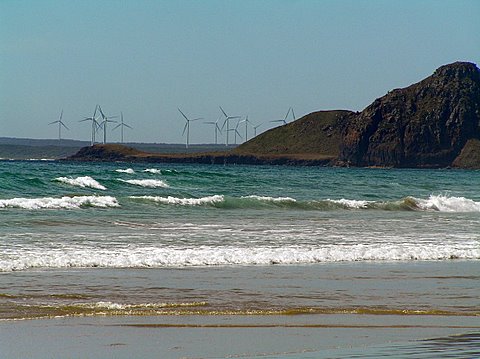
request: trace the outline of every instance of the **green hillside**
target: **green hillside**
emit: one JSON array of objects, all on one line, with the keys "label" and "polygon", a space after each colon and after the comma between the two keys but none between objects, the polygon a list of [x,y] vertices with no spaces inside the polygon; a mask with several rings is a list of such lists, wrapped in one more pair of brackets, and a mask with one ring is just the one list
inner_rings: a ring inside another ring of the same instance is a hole
[{"label": "green hillside", "polygon": [[341,139],[341,125],[346,116],[352,113],[351,111],[341,110],[333,111],[320,111],[311,113],[295,121],[279,127],[272,129],[261,134],[233,150],[234,153],[241,154],[283,155],[288,154],[318,154],[329,157],[337,157],[339,153],[339,146]]}]

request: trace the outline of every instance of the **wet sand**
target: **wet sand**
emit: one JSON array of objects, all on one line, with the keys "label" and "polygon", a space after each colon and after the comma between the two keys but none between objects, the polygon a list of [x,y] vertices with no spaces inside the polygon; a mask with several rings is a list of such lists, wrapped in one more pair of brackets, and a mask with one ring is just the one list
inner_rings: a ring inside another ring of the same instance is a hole
[{"label": "wet sand", "polygon": [[[396,351],[398,357],[414,354],[416,348],[429,358],[428,352],[422,346],[422,339],[437,338],[469,333],[477,333],[474,337],[475,347],[479,347],[480,319],[476,317],[446,316],[349,315],[243,316],[173,316],[71,317],[52,319],[0,321],[0,352],[2,358],[253,358],[260,357],[283,358],[313,358],[376,357],[374,353]],[[438,357],[437,349],[433,346],[431,358]],[[462,348],[461,353],[471,355],[469,348]]]}]

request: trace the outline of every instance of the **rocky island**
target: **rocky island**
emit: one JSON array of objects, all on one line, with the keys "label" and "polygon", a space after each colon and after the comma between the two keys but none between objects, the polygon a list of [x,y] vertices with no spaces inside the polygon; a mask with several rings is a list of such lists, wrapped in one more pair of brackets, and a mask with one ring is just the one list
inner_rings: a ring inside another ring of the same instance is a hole
[{"label": "rocky island", "polygon": [[392,90],[360,112],[344,110],[314,112],[288,124],[267,131],[230,151],[186,154],[152,154],[119,145],[96,145],[84,148],[66,160],[97,161],[123,161],[203,163],[222,164],[226,163],[249,164],[278,164],[328,166],[370,166],[412,168],[442,168],[446,167],[469,168],[480,168],[480,71],[474,63],[457,62],[438,68],[432,75],[417,83],[405,88]]}]

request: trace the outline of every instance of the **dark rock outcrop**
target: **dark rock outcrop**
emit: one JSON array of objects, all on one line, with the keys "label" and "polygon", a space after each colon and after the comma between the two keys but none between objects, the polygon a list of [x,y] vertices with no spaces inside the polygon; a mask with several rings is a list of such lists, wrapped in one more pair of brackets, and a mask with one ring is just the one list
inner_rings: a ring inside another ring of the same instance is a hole
[{"label": "dark rock outcrop", "polygon": [[469,139],[480,139],[480,71],[473,63],[459,62],[438,68],[433,75],[407,88],[393,90],[383,97],[376,100],[359,114],[352,115],[345,121],[340,148],[339,164],[359,166],[428,167],[448,167],[460,153]]}]

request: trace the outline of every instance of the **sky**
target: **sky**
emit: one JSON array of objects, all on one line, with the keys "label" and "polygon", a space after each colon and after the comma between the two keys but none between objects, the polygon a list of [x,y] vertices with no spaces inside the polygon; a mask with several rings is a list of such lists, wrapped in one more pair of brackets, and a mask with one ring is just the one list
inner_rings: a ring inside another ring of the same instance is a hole
[{"label": "sky", "polygon": [[[41,138],[57,138],[57,126],[48,124],[58,119],[63,108],[63,120],[70,130],[62,132],[65,138],[89,140],[91,128],[88,122],[78,122],[91,115],[98,103],[108,116],[123,114],[125,122],[133,128],[125,131],[125,141],[165,143],[183,143],[186,139],[182,134],[185,122],[178,107],[190,118],[204,118],[190,124],[190,143],[214,143],[213,126],[203,123],[216,120],[221,116],[220,106],[231,116],[248,116],[251,123],[259,124],[258,133],[279,125],[270,121],[283,119],[289,108],[293,108],[297,117],[319,110],[345,109],[360,111],[391,89],[405,87],[432,74],[439,66],[457,61],[468,61],[480,65],[480,1],[476,0],[317,0],[205,0],[201,1],[105,0],[0,0],[0,137]],[[120,142],[120,131],[109,124],[106,141]]]}]

